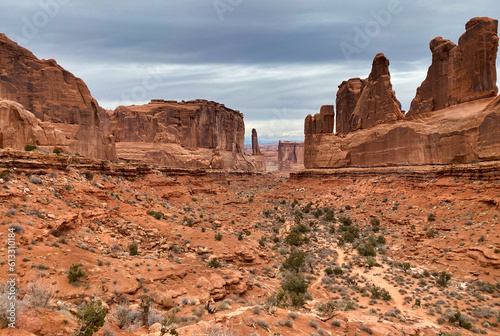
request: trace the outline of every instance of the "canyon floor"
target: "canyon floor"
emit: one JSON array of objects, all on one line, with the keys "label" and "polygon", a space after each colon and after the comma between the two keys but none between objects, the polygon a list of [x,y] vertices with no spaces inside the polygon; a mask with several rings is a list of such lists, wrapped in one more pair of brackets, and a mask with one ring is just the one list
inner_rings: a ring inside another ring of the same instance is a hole
[{"label": "canyon floor", "polygon": [[[60,165],[60,158],[68,155],[40,154],[35,151],[14,160],[5,154],[0,162],[0,239],[4,242],[0,251],[1,279],[4,284],[8,273],[7,239],[10,228],[17,234],[16,272],[18,276],[17,329],[3,328],[0,335],[70,335],[79,327],[76,315],[83,305],[101,299],[107,310],[105,324],[95,335],[160,335],[162,326],[172,334],[189,335],[500,335],[500,249],[499,226],[500,183],[497,164],[471,174],[437,174],[433,168],[415,175],[410,169],[395,171],[373,170],[302,174],[256,174],[128,168],[126,163],[114,164],[124,169],[106,169],[100,160]],[[2,312],[7,302],[5,289],[1,298]],[[5,317],[0,313],[0,319],[5,328]]]}]

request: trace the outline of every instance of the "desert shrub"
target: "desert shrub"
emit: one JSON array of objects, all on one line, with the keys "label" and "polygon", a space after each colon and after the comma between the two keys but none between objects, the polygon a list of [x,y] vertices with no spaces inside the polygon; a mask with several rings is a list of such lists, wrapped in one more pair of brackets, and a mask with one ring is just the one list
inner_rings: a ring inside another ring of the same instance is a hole
[{"label": "desert shrub", "polygon": [[57,148],[57,147],[53,149],[53,153],[58,154],[64,153],[62,152],[64,151],[60,148]]},{"label": "desert shrub", "polygon": [[366,244],[359,245],[357,248],[358,254],[362,256],[372,256],[372,257],[376,256],[376,251],[375,247],[371,244],[370,243],[366,243]]},{"label": "desert shrub", "polygon": [[90,171],[85,171],[84,173],[84,177],[89,181],[93,180],[94,176]]},{"label": "desert shrub", "polygon": [[299,314],[295,312],[288,312],[287,317],[292,319],[295,320],[299,317]]},{"label": "desert shrub", "polygon": [[214,236],[214,239],[217,241],[221,241],[223,237],[223,236],[222,234],[217,232]]},{"label": "desert shrub", "polygon": [[339,220],[340,223],[346,226],[348,226],[352,225],[352,219],[349,217],[340,217]]},{"label": "desert shrub", "polygon": [[384,301],[388,301],[392,298],[389,292],[386,290],[382,288],[376,286],[372,286],[370,289],[371,294],[373,299],[383,299]]},{"label": "desert shrub", "polygon": [[291,304],[295,307],[299,307],[303,305],[305,301],[305,295],[307,291],[308,285],[303,275],[299,274],[288,274],[285,278],[282,284],[283,291],[289,296],[291,300]]},{"label": "desert shrub", "polygon": [[257,325],[265,329],[269,329],[269,323],[262,319],[259,319],[255,321]]},{"label": "desert shrub", "polygon": [[203,335],[210,336],[238,336],[239,332],[236,330],[234,330],[232,326],[230,327],[222,327],[215,325],[216,326],[211,326],[206,328],[203,334]]},{"label": "desert shrub", "polygon": [[133,243],[129,245],[129,252],[130,256],[134,256],[138,255],[138,246],[134,241]]},{"label": "desert shrub", "polygon": [[361,328],[359,329],[371,335],[373,334],[373,330],[366,326],[362,324],[358,327]]},{"label": "desert shrub", "polygon": [[353,243],[358,237],[359,239],[359,228],[355,226],[347,225],[342,225],[338,228],[342,233],[340,237],[339,238],[339,243],[342,244],[346,242],[349,243]]},{"label": "desert shrub", "polygon": [[215,268],[219,268],[221,267],[221,263],[219,262],[217,258],[212,258],[208,264],[208,267]]},{"label": "desert shrub", "polygon": [[74,283],[78,281],[80,281],[78,280],[86,275],[85,271],[79,268],[83,266],[82,265],[81,263],[76,263],[78,264],[72,264],[69,271],[68,276],[69,283]]},{"label": "desert shrub", "polygon": [[309,213],[311,211],[312,203],[313,202],[309,202],[302,210],[303,213]]},{"label": "desert shrub", "polygon": [[330,276],[331,275],[335,272],[329,267],[324,270],[326,275]]},{"label": "desert shrub", "polygon": [[317,308],[318,310],[321,314],[330,318],[333,316],[334,312],[337,308],[335,301],[329,300],[331,301],[329,301],[325,303],[319,304]]},{"label": "desert shrub", "polygon": [[438,235],[438,231],[434,228],[431,228],[431,229],[427,231],[427,238],[431,238],[430,239],[434,238]]},{"label": "desert shrub", "polygon": [[428,219],[429,223],[431,221],[435,221],[435,214],[431,212],[428,214]]},{"label": "desert shrub", "polygon": [[308,325],[313,328],[316,329],[318,328],[318,322],[316,320],[312,319],[310,321],[309,319]]},{"label": "desert shrub", "polygon": [[35,307],[44,308],[48,307],[49,302],[54,296],[55,292],[54,288],[51,284],[40,279],[36,281],[29,284],[28,287],[28,293],[29,302]]},{"label": "desert shrub", "polygon": [[297,273],[299,273],[301,269],[304,266],[306,258],[306,253],[298,250],[293,250],[290,254],[285,260],[282,265],[283,270],[288,270]]},{"label": "desert shrub", "polygon": [[333,209],[325,208],[324,211],[324,215],[323,219],[330,222],[335,221],[334,212],[334,210]]},{"label": "desert shrub", "polygon": [[37,147],[37,146],[29,144],[27,144],[24,149],[26,151],[32,151],[38,148]]},{"label": "desert shrub", "polygon": [[451,274],[447,273],[444,271],[442,271],[438,276],[436,280],[436,283],[441,286],[443,287],[447,287],[448,283],[452,276]]},{"label": "desert shrub", "polygon": [[9,181],[11,172],[9,169],[5,169],[0,172],[0,178],[4,180],[5,181]]},{"label": "desert shrub", "polygon": [[289,328],[293,328],[293,323],[290,319],[286,319],[284,320],[279,321],[274,325],[281,326],[285,326]]},{"label": "desert shrub", "polygon": [[14,232],[20,235],[22,235],[24,233],[24,229],[22,225],[18,224],[13,224],[9,226],[9,232]]},{"label": "desert shrub", "polygon": [[380,221],[377,217],[373,217],[372,219],[371,217],[370,224],[373,226],[378,226],[380,225]]},{"label": "desert shrub", "polygon": [[261,311],[261,307],[258,305],[254,306],[252,309],[252,313],[255,315],[259,315]]},{"label": "desert shrub", "polygon": [[285,238],[285,242],[290,245],[295,246],[299,246],[305,243],[309,243],[309,239],[308,238],[303,236],[302,233],[296,230],[292,230]]},{"label": "desert shrub", "polygon": [[164,216],[165,215],[161,212],[158,212],[153,210],[149,210],[148,212],[148,216],[149,215],[153,217],[158,220],[162,219]]},{"label": "desert shrub", "polygon": [[456,323],[458,323],[460,327],[465,329],[470,330],[472,327],[472,325],[469,318],[467,316],[463,315],[462,315],[460,311],[457,311],[457,312],[448,316],[448,321],[453,324]]},{"label": "desert shrub", "polygon": [[105,319],[107,312],[105,308],[100,300],[93,299],[90,303],[85,305],[81,308],[77,314],[78,322],[78,327],[74,335],[77,336],[92,336],[96,332],[104,325]]}]

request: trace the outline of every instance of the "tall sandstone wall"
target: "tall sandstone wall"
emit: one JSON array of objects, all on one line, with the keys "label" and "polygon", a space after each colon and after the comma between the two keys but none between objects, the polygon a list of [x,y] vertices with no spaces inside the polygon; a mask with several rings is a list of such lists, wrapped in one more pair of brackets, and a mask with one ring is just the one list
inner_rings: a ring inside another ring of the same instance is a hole
[{"label": "tall sandstone wall", "polygon": [[494,97],[498,94],[496,64],[499,38],[497,34],[499,21],[488,18],[473,18],[466,25],[466,32],[460,37],[458,45],[441,37],[437,37],[430,42],[430,49],[432,53],[432,63],[428,71],[427,77],[418,90],[407,116],[413,116],[427,112],[436,111],[450,106],[483,98]]},{"label": "tall sandstone wall", "polygon": [[496,97],[498,90],[496,84],[496,59],[498,48],[498,21],[487,18],[473,18],[466,25],[466,31],[461,37],[458,45],[439,37],[432,40],[430,44],[433,58],[427,77],[418,90],[410,110],[404,118],[390,82],[388,63],[380,53],[375,58],[370,76],[366,81],[355,78],[341,84],[337,96],[337,134],[316,132],[311,132],[311,116],[306,117],[305,134],[305,168],[365,167],[466,163],[481,161],[500,160],[500,97]]},{"label": "tall sandstone wall", "polygon": [[39,60],[28,50],[19,46],[4,35],[0,33],[0,98],[5,100],[14,101],[20,104],[42,122],[51,123],[72,140],[65,150],[94,158],[105,159],[116,159],[113,140],[104,134],[100,128],[99,112],[103,111],[91,94],[84,82],[57,64],[55,60]]}]

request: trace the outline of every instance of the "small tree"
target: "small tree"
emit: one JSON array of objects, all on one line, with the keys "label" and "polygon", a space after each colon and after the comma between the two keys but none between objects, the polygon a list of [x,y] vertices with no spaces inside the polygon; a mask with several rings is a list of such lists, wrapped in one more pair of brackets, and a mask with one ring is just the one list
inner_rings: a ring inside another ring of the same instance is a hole
[{"label": "small tree", "polygon": [[299,273],[301,268],[304,266],[306,257],[306,253],[298,250],[293,250],[295,251],[292,251],[288,258],[284,261],[282,265],[283,269],[293,271],[291,272]]},{"label": "small tree", "polygon": [[452,276],[451,274],[447,273],[444,271],[442,271],[439,275],[437,279],[436,278],[436,283],[443,287],[447,287],[447,285]]},{"label": "small tree", "polygon": [[133,243],[129,245],[129,253],[131,256],[135,256],[138,255],[138,246],[134,241]]},{"label": "small tree", "polygon": [[102,301],[94,298],[90,303],[85,305],[77,314],[78,322],[78,328],[74,335],[75,336],[92,336],[96,332],[104,325],[107,312],[105,307],[102,305]]},{"label": "small tree", "polygon": [[82,266],[81,262],[76,264],[72,264],[69,271],[68,276],[69,283],[73,283],[77,281],[86,274],[84,270],[80,269]]}]

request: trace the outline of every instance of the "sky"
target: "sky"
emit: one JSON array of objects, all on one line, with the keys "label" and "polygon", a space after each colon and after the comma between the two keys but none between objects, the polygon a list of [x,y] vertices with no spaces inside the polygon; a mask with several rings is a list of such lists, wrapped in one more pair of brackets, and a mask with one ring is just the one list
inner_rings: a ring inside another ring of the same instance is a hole
[{"label": "sky", "polygon": [[251,128],[257,128],[260,142],[284,140],[302,141],[304,120],[308,114],[318,113],[321,106],[334,104],[337,90],[342,81],[355,77],[367,78],[374,56],[381,51],[389,58],[393,87],[404,110],[408,110],[417,88],[425,78],[431,59],[428,42],[438,35],[457,42],[468,20],[479,15],[500,18],[500,2],[496,0],[454,1],[406,0],[353,0],[347,1],[325,0],[149,0],[142,1],[117,0],[0,0],[0,31],[41,58],[52,59],[86,82],[92,94],[105,109],[113,109],[120,105],[143,104],[155,98],[174,100],[206,99],[216,101],[245,114],[246,140],[250,140]]}]

